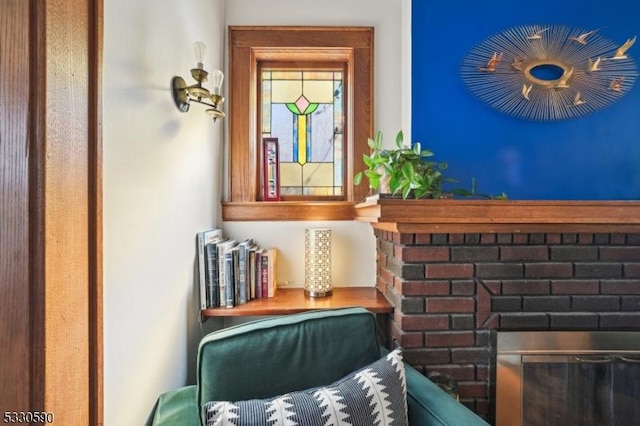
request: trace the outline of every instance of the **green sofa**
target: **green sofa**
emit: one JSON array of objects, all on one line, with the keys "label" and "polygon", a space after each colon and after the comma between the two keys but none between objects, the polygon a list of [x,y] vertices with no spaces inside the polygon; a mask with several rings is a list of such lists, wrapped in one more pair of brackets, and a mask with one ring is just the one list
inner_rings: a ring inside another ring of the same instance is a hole
[{"label": "green sofa", "polygon": [[[164,393],[159,398],[152,414],[152,426],[201,426],[201,407],[208,401],[236,401],[267,398],[294,391],[327,385],[381,358],[381,352],[377,339],[376,320],[373,314],[361,307],[330,310],[315,311],[254,321],[208,334],[200,341],[197,365],[197,384]],[[405,364],[409,425],[453,425],[470,426],[487,424],[464,406],[453,399],[425,377],[409,366]]]}]

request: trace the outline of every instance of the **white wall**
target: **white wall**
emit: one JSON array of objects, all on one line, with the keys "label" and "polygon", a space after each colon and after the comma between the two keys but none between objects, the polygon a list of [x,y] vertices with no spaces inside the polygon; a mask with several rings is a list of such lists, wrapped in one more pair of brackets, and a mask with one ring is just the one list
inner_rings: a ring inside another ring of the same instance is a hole
[{"label": "white wall", "polygon": [[196,232],[214,225],[219,207],[222,126],[213,123],[196,104],[188,114],[179,113],[171,100],[168,83],[174,74],[191,79],[189,71],[195,64],[192,43],[201,39],[209,47],[205,61],[206,68],[223,67],[223,0],[185,0],[178,2],[163,0],[109,0],[104,3],[104,101],[103,110],[104,178],[104,395],[105,426],[139,426],[145,423],[158,396],[163,392],[186,384],[189,365],[195,365],[194,347],[199,337],[194,292],[193,268]]},{"label": "white wall", "polygon": [[[323,0],[319,8],[317,0],[268,0],[228,0],[225,9],[225,20],[227,25],[310,25],[371,26],[375,28],[374,76],[375,80],[374,91],[375,101],[374,128],[384,131],[385,143],[391,144],[395,139],[395,135],[407,122],[402,119],[403,86],[402,81],[403,75],[402,38],[403,34],[402,15],[406,0]],[[283,222],[273,223],[247,222],[242,223],[224,223],[224,229],[228,235],[235,238],[256,237],[262,245],[279,247],[281,253],[278,271],[279,280],[288,282],[293,286],[302,286],[304,281],[303,255],[304,229],[310,227],[327,227],[333,230],[333,280],[336,286],[372,286],[375,282],[375,241],[370,225],[357,222]]]}]

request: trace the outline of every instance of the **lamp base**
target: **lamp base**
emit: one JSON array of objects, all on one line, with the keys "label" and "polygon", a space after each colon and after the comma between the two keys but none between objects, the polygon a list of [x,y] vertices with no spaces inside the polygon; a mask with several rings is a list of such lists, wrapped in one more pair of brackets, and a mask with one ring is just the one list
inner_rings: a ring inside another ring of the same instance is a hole
[{"label": "lamp base", "polygon": [[332,294],[332,290],[325,291],[321,292],[317,291],[313,291],[305,289],[304,290],[305,295],[309,296],[310,297],[326,297],[331,295]]}]

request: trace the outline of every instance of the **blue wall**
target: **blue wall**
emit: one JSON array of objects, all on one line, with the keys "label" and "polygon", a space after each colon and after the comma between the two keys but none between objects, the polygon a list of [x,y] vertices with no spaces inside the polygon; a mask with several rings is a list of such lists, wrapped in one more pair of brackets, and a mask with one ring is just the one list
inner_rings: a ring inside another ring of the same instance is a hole
[{"label": "blue wall", "polygon": [[[449,162],[449,175],[458,178],[464,187],[475,176],[479,192],[498,194],[504,191],[513,199],[619,200],[640,199],[640,81],[626,95],[609,107],[580,118],[555,122],[537,122],[514,118],[496,111],[476,97],[467,89],[460,77],[460,63],[470,49],[488,37],[512,26],[557,24],[586,29],[600,28],[603,36],[619,44],[636,35],[640,36],[640,22],[636,0],[622,0],[616,3],[596,2],[592,0],[561,2],[549,0],[519,2],[496,0],[492,2],[463,0],[449,3],[429,0],[412,0],[412,138],[435,152],[437,160]],[[638,62],[640,58],[640,41],[627,52]]]}]

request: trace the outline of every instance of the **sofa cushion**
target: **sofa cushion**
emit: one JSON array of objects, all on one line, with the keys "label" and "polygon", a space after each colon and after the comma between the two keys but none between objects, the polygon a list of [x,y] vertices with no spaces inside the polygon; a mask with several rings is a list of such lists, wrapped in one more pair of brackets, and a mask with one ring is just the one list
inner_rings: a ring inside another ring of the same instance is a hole
[{"label": "sofa cushion", "polygon": [[339,425],[368,426],[379,424],[402,426],[408,425],[407,412],[405,371],[400,351],[396,350],[377,361],[356,371],[328,386],[290,393],[268,399],[232,402],[224,401],[210,401],[203,406],[203,424],[207,426],[233,425],[244,426],[276,424],[299,424],[307,426]]},{"label": "sofa cushion", "polygon": [[346,308],[327,311],[314,311],[259,320],[214,332],[204,337],[199,346],[197,373],[197,402],[199,407],[211,400],[234,401],[266,398],[294,391],[327,385],[380,358],[375,315],[362,308]]}]

